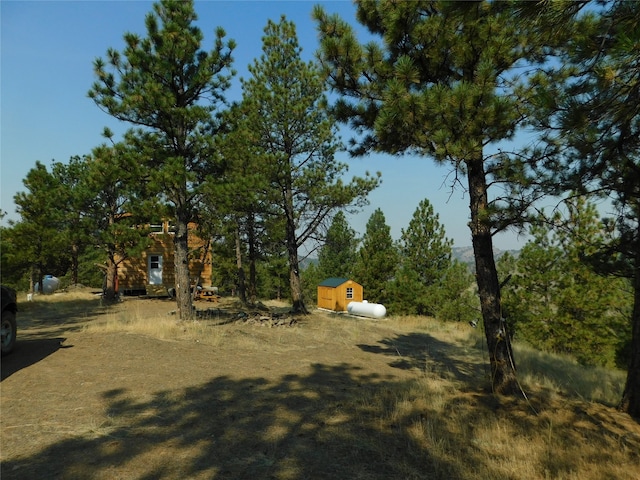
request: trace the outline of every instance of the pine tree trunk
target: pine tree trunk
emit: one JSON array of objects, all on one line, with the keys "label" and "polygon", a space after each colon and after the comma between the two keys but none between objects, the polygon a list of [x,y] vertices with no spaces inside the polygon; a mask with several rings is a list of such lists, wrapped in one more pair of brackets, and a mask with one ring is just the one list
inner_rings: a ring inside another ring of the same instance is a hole
[{"label": "pine tree trunk", "polygon": [[293,201],[293,194],[290,180],[284,195],[284,200],[286,220],[286,246],[289,258],[289,278],[292,301],[292,313],[296,313],[307,314],[308,312],[303,300],[302,287],[299,272],[298,246],[296,234],[296,225]]},{"label": "pine tree trunk", "polygon": [[193,318],[192,298],[190,290],[189,259],[188,261],[188,221],[182,215],[178,214],[176,220],[176,229],[174,237],[174,257],[175,279],[175,286],[176,298],[179,315],[181,320],[188,320]]},{"label": "pine tree trunk", "polygon": [[244,268],[243,270],[242,254],[240,238],[240,231],[237,223],[236,225],[235,234],[235,250],[236,256],[237,278],[237,293],[240,300],[243,305],[247,305],[246,290],[245,285],[246,285]]},{"label": "pine tree trunk", "polygon": [[[632,317],[631,357],[627,372],[626,382],[622,398],[619,408],[640,422],[640,252],[637,252],[634,261],[634,303]],[[640,235],[640,227],[638,233]]]},{"label": "pine tree trunk", "polygon": [[105,300],[109,301],[113,301],[115,299],[116,291],[117,265],[110,257],[107,262],[107,266],[105,274],[105,286],[103,294]]},{"label": "pine tree trunk", "polygon": [[71,247],[71,253],[72,251],[71,260],[72,282],[75,286],[78,284],[79,266],[79,247],[75,242]]},{"label": "pine tree trunk", "polygon": [[482,152],[478,152],[477,157],[467,161],[471,218],[470,226],[476,267],[476,277],[479,294],[490,363],[492,388],[494,392],[502,394],[513,394],[518,392],[515,366],[507,326],[502,315],[499,282],[493,252],[491,228],[487,220],[488,212],[488,202],[486,176],[483,164]]},{"label": "pine tree trunk", "polygon": [[297,246],[297,240],[293,223],[288,220],[286,230],[286,245],[289,258],[289,279],[292,301],[292,313],[298,313],[307,314],[308,312],[304,303],[303,299],[301,282],[299,272],[299,266]]},{"label": "pine tree trunk", "polygon": [[42,266],[39,262],[36,268],[36,282],[38,287],[37,289],[37,293],[42,294],[44,293],[44,287],[43,283],[44,277],[43,268]]},{"label": "pine tree trunk", "polygon": [[33,263],[31,266],[29,278],[29,293],[38,293],[36,292],[35,291],[35,280],[34,282],[35,274],[35,266]]},{"label": "pine tree trunk", "polygon": [[257,277],[256,266],[257,256],[256,239],[254,215],[250,214],[248,218],[247,231],[248,240],[249,272],[248,290],[250,302],[254,304],[257,300]]},{"label": "pine tree trunk", "polygon": [[[110,247],[106,264],[105,277],[103,293],[104,300],[113,301],[115,297],[115,283],[117,276],[117,266],[115,262],[114,254],[111,247]],[[115,214],[111,213],[108,216],[108,221],[110,228],[115,222]]]},{"label": "pine tree trunk", "polygon": [[290,284],[292,299],[292,312],[295,313],[307,314],[308,312],[304,303],[303,299],[301,282],[299,272],[299,265],[298,261],[297,248],[289,249],[289,262]]}]

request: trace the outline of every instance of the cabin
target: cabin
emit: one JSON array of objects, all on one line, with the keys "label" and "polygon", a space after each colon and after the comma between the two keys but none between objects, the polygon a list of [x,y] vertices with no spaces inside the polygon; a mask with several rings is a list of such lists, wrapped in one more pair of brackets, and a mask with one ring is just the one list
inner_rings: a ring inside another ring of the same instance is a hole
[{"label": "cabin", "polygon": [[[174,231],[173,224],[168,221],[150,225],[150,233],[151,243],[140,256],[125,259],[118,265],[118,284],[120,292],[126,295],[137,294],[145,294],[149,296],[169,296],[171,291],[175,286],[174,245],[173,239]],[[193,285],[212,286],[212,261],[209,243],[194,234],[196,224],[189,224],[189,245],[190,259],[189,264],[190,278]]]},{"label": "cabin", "polygon": [[347,306],[351,301],[363,302],[363,287],[354,281],[346,278],[339,278],[333,277],[325,280],[318,285],[317,290],[317,306],[320,308],[340,312],[347,311]]}]

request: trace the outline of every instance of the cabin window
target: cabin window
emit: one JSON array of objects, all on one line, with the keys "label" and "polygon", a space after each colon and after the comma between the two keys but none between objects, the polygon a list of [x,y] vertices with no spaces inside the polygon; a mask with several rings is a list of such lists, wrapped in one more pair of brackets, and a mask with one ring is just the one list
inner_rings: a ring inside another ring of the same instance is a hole
[{"label": "cabin window", "polygon": [[152,224],[151,223],[150,228],[151,233],[163,233],[164,229],[163,228],[163,224]]},{"label": "cabin window", "polygon": [[168,233],[173,234],[175,234],[176,230],[176,225],[172,222],[168,222],[168,226],[167,227]]},{"label": "cabin window", "polygon": [[346,290],[346,298],[349,299],[353,299],[353,288],[351,287],[347,287]]}]

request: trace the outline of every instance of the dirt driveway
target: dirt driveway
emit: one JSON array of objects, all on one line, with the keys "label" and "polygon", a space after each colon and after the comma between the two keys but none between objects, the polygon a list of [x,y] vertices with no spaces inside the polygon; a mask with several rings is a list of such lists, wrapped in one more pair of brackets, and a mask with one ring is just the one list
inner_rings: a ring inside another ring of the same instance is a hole
[{"label": "dirt driveway", "polygon": [[[215,345],[193,340],[159,340],[145,335],[89,329],[115,311],[125,312],[134,307],[151,315],[169,315],[174,305],[162,300],[129,299],[109,310],[92,300],[75,306],[70,303],[47,317],[20,313],[19,338],[15,352],[2,360],[1,406],[2,412],[2,479],[103,479],[318,478],[419,478],[439,463],[423,455],[402,457],[397,464],[378,453],[388,448],[389,456],[401,449],[410,448],[407,438],[399,437],[371,404],[376,396],[388,394],[422,369],[425,337],[397,336],[375,321],[346,319],[319,313],[303,319],[294,326],[268,328],[234,323],[210,327],[223,331]],[[437,341],[431,337],[431,348],[437,348]]]}]

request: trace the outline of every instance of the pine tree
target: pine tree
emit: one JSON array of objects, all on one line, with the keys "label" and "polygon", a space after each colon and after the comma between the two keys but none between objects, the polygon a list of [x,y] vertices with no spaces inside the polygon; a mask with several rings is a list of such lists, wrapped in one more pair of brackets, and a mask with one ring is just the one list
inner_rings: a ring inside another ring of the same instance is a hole
[{"label": "pine tree", "polygon": [[366,225],[366,230],[362,239],[362,243],[358,251],[356,264],[354,268],[354,279],[363,286],[365,299],[372,302],[388,304],[391,299],[390,288],[398,262],[398,254],[383,212],[378,208],[371,215]]},{"label": "pine tree", "polygon": [[556,217],[556,227],[540,226],[532,228],[533,240],[527,243],[516,260],[511,279],[505,288],[504,306],[507,319],[513,326],[515,335],[542,350],[570,354],[583,364],[615,367],[617,359],[630,337],[628,317],[630,313],[632,301],[628,293],[629,285],[627,279],[612,279],[599,275],[588,265],[584,264],[583,257],[595,249],[604,233],[603,226],[599,219],[594,205],[579,198],[568,204],[567,218]]},{"label": "pine tree", "polygon": [[426,286],[421,283],[418,272],[407,264],[399,264],[396,269],[393,280],[389,285],[389,298],[387,306],[387,313],[394,315],[431,315],[435,316],[435,308],[428,295],[428,290]]},{"label": "pine tree", "polygon": [[402,229],[398,247],[400,258],[399,268],[393,286],[394,293],[390,311],[405,314],[429,315],[445,320],[468,321],[475,317],[474,299],[470,289],[472,280],[466,266],[452,261],[452,241],[446,237],[446,232],[428,199],[423,199],[418,206],[406,230]]},{"label": "pine tree", "polygon": [[433,284],[440,280],[444,271],[450,266],[453,241],[447,238],[445,230],[439,221],[439,215],[434,212],[433,207],[428,199],[424,199],[419,204],[406,230],[401,229],[400,248],[400,253],[403,263],[417,272],[421,283],[426,286]]},{"label": "pine tree", "polygon": [[52,174],[56,179],[57,186],[55,191],[50,192],[50,195],[57,198],[56,205],[61,212],[60,229],[64,231],[65,239],[68,249],[64,254],[70,257],[71,283],[75,285],[78,281],[80,257],[90,243],[89,233],[91,226],[84,215],[87,198],[83,189],[83,180],[86,174],[86,157],[73,156],[66,164],[54,162],[52,166]]},{"label": "pine tree", "polygon": [[474,280],[473,276],[470,272],[467,265],[457,260],[453,260],[449,267],[444,272],[440,282],[430,287],[428,293],[428,297],[430,301],[435,307],[435,317],[446,321],[469,322],[476,321],[480,308],[476,291],[472,288],[474,285]]},{"label": "pine tree", "polygon": [[548,175],[549,190],[556,194],[563,191],[574,191],[584,194],[593,194],[611,199],[616,210],[616,218],[610,222],[611,232],[598,251],[585,258],[602,273],[630,278],[633,283],[634,307],[631,317],[632,329],[631,353],[626,384],[620,408],[640,420],[640,134],[639,117],[640,91],[638,53],[640,6],[637,2],[618,1],[595,4],[580,18],[572,41],[564,44],[562,63],[539,74],[539,88],[536,94],[538,113],[533,127],[545,132],[546,149],[554,154],[551,161],[543,163],[540,178]]},{"label": "pine tree", "polygon": [[380,183],[377,177],[354,178],[346,185],[341,178],[347,169],[346,164],[335,161],[335,154],[340,148],[333,119],[327,113],[323,79],[315,63],[303,63],[294,24],[282,17],[279,23],[268,21],[263,39],[263,55],[248,67],[252,77],[243,81],[243,109],[246,121],[253,133],[252,143],[248,147],[257,157],[256,170],[268,180],[270,188],[265,201],[278,206],[279,214],[284,220],[284,237],[289,265],[289,278],[294,312],[307,313],[302,294],[298,250],[305,242],[312,240],[318,235],[320,227],[337,209],[365,204],[367,194]]},{"label": "pine tree", "polygon": [[[318,6],[314,11],[321,39],[321,58],[331,86],[342,96],[334,106],[339,120],[350,124],[361,135],[353,141],[353,154],[362,154],[372,151],[421,154],[452,166],[456,182],[465,173],[470,203],[470,228],[475,258],[476,276],[489,352],[494,391],[505,393],[518,392],[511,346],[501,311],[500,291],[493,253],[492,234],[522,220],[534,194],[526,189],[536,184],[528,180],[522,155],[490,155],[484,150],[488,145],[510,139],[526,118],[522,114],[530,96],[526,75],[512,75],[514,67],[545,61],[553,46],[571,31],[571,23],[547,21],[544,15],[554,7],[532,9],[523,3],[501,2],[456,2],[434,1],[399,2],[389,1],[357,1],[357,19],[378,39],[361,46],[352,28],[336,15],[330,17]],[[504,196],[490,202],[489,186],[502,182],[512,186]],[[526,15],[535,15],[535,21]]]},{"label": "pine tree", "polygon": [[148,231],[144,226],[148,224],[151,217],[151,212],[156,210],[157,203],[154,198],[147,199],[145,193],[136,153],[127,143],[119,143],[112,146],[102,145],[93,149],[92,155],[85,159],[85,171],[80,184],[80,190],[76,196],[79,210],[85,219],[91,244],[100,250],[104,277],[104,296],[106,300],[113,300],[117,292],[118,265],[128,258],[139,256],[149,243]]},{"label": "pine tree", "polygon": [[428,292],[429,287],[440,283],[444,273],[451,263],[451,251],[452,241],[446,238],[444,227],[439,223],[439,218],[428,199],[423,199],[417,207],[407,228],[401,230],[401,235],[398,245],[400,264],[398,275],[396,281],[391,311],[398,313],[406,313],[422,315],[435,315],[435,306],[429,297]]},{"label": "pine tree", "polygon": [[242,303],[255,302],[257,295],[257,264],[265,254],[270,235],[274,237],[274,232],[268,232],[268,226],[277,211],[271,202],[265,201],[265,194],[269,189],[269,183],[259,168],[259,150],[253,147],[253,131],[245,116],[246,105],[240,104],[232,107],[224,116],[223,123],[227,130],[219,136],[217,148],[225,162],[225,174],[209,181],[206,190],[202,228],[207,231],[207,235],[224,234],[233,237],[233,250],[236,261],[236,293]]},{"label": "pine tree", "polygon": [[89,93],[98,106],[117,119],[130,123],[138,128],[130,131],[131,141],[137,141],[140,154],[139,163],[145,167],[144,179],[148,184],[149,192],[165,200],[175,221],[174,245],[175,253],[176,296],[181,319],[193,316],[188,265],[188,223],[197,220],[197,210],[207,176],[214,174],[220,168],[212,146],[218,127],[212,115],[230,82],[233,42],[224,43],[224,29],[217,28],[214,48],[208,52],[201,49],[203,34],[195,24],[197,18],[192,1],[163,0],[154,4],[145,21],[147,32],[146,39],[131,33],[123,35],[126,45],[122,53],[114,49],[108,49],[106,62],[99,58],[93,63],[97,79]]},{"label": "pine tree", "polygon": [[357,246],[358,241],[354,230],[350,228],[344,212],[339,211],[333,218],[330,226],[327,231],[324,243],[319,250],[318,259],[318,264],[319,276],[324,278],[337,277],[348,278],[352,276],[354,266],[356,258]]},{"label": "pine tree", "polygon": [[67,195],[62,185],[60,176],[53,173],[53,169],[60,172],[62,168],[54,163],[51,173],[40,161],[29,171],[23,182],[27,191],[18,193],[13,197],[21,220],[12,226],[9,237],[13,254],[11,259],[12,265],[28,265],[30,269],[30,292],[37,283],[41,288],[44,274],[63,275],[70,265],[70,252],[68,248],[68,230],[65,221],[65,208],[67,201]]}]

